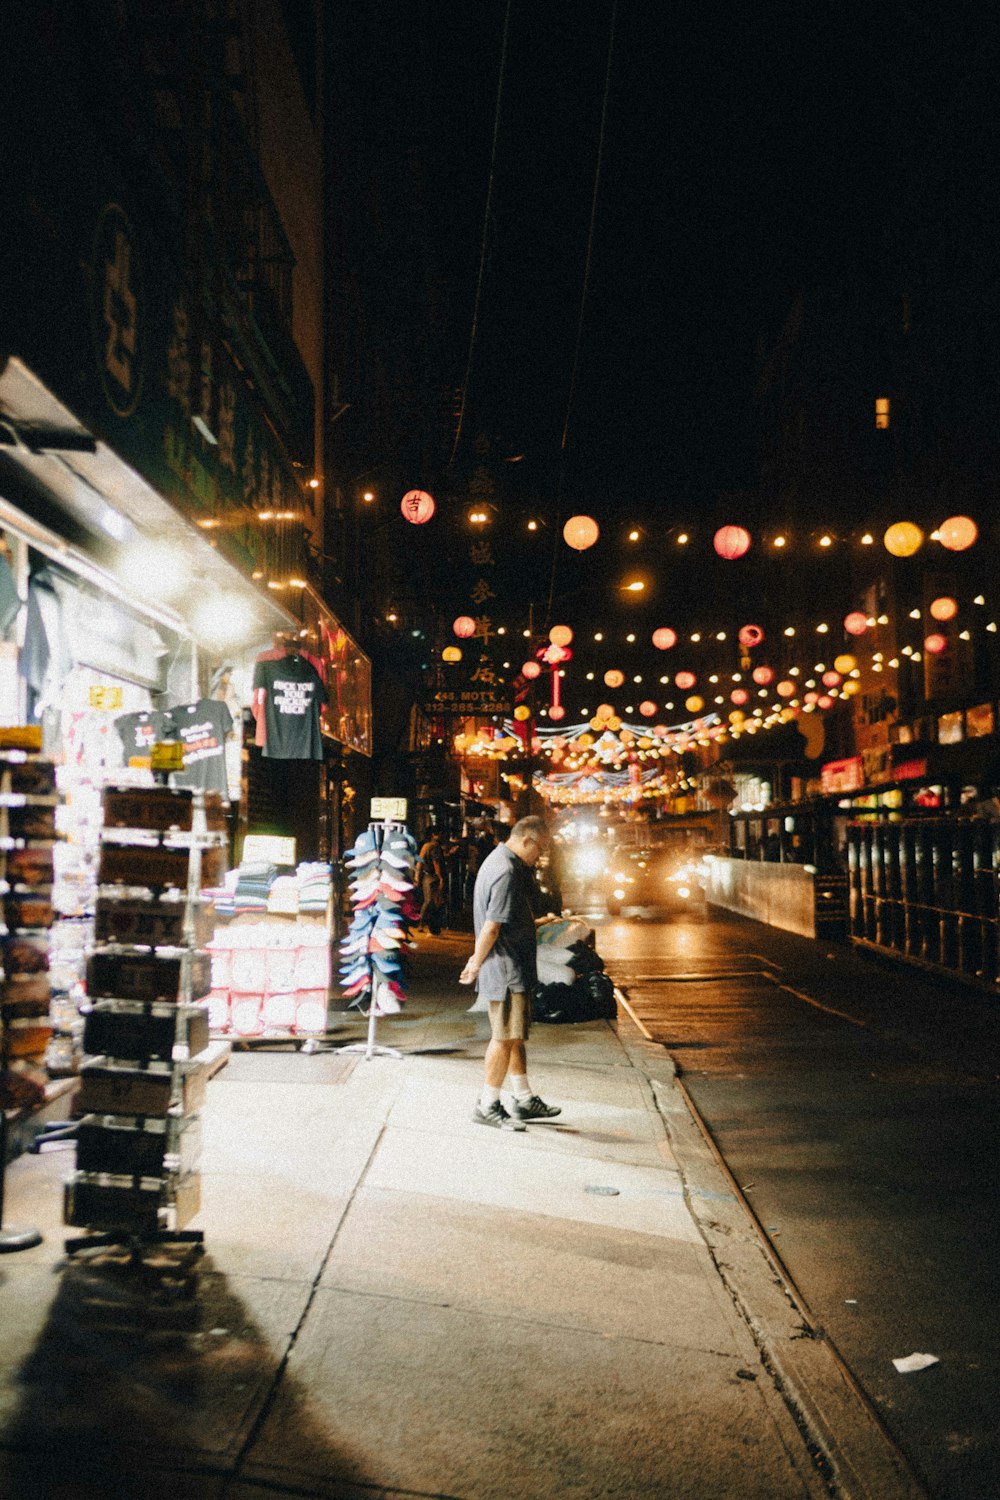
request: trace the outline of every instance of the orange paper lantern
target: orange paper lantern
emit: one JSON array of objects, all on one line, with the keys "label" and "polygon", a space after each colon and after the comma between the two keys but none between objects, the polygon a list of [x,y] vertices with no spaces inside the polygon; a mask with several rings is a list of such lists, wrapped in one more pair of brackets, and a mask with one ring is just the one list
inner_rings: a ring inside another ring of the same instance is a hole
[{"label": "orange paper lantern", "polygon": [[651,700],[646,700],[639,704],[639,712],[644,717],[650,718],[656,715],[657,709],[657,704]]},{"label": "orange paper lantern", "polygon": [[695,686],[696,680],[696,675],[689,671],[681,671],[676,674],[675,679],[675,685],[682,690],[687,690]]},{"label": "orange paper lantern", "polygon": [[652,637],[652,642],[655,647],[660,650],[666,650],[671,648],[676,644],[677,638],[676,632],[672,629],[668,627],[660,627],[653,632]]},{"label": "orange paper lantern", "polygon": [[748,702],[749,694],[747,690],[742,688],[737,688],[732,691],[730,695],[731,700],[735,705],[740,706],[744,705]]},{"label": "orange paper lantern", "polygon": [[443,649],[442,654],[442,659],[446,662],[453,663],[462,660],[462,653],[460,649],[454,646],[448,646]]},{"label": "orange paper lantern", "polygon": [[685,705],[686,709],[693,714],[699,713],[704,707],[704,701],[699,695],[693,695],[685,700]]},{"label": "orange paper lantern", "polygon": [[553,704],[549,709],[549,718],[556,720],[560,720],[565,717],[566,710],[562,704]]},{"label": "orange paper lantern", "polygon": [[922,530],[913,523],[904,521],[894,524],[886,530],[883,540],[887,551],[894,556],[904,558],[913,555],[921,546],[924,538]]},{"label": "orange paper lantern", "polygon": [[777,694],[783,698],[790,698],[794,696],[796,691],[796,687],[793,681],[786,679],[778,683],[776,689]]},{"label": "orange paper lantern", "polygon": [[573,629],[566,625],[557,625],[552,627],[549,633],[549,639],[552,644],[561,647],[569,646],[574,637]]},{"label": "orange paper lantern", "polygon": [[617,688],[623,684],[624,680],[624,673],[617,669],[610,669],[604,675],[604,682],[608,687]]},{"label": "orange paper lantern", "polygon": [[940,596],[932,601],[929,607],[929,612],[934,619],[940,622],[946,622],[954,618],[958,612],[958,604],[954,598],[947,596]]},{"label": "orange paper lantern", "polygon": [[563,528],[563,536],[568,546],[576,550],[585,550],[594,545],[599,538],[599,525],[589,516],[578,515],[568,519]]},{"label": "orange paper lantern", "polygon": [[773,669],[766,665],[760,665],[754,669],[752,675],[754,682],[761,686],[769,685],[774,680],[775,674]]},{"label": "orange paper lantern", "polygon": [[527,679],[531,680],[535,679],[540,675],[542,668],[538,662],[529,660],[522,665],[522,675]]}]

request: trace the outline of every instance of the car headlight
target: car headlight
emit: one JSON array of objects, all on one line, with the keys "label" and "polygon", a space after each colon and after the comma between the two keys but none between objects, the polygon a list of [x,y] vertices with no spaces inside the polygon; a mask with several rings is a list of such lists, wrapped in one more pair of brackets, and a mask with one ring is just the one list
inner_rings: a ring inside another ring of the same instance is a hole
[{"label": "car headlight", "polygon": [[682,898],[687,899],[690,895],[690,889],[686,886],[680,886],[678,889],[678,895]]},{"label": "car headlight", "polygon": [[613,892],[614,898],[620,900],[624,899],[625,893],[624,889],[616,888]]}]

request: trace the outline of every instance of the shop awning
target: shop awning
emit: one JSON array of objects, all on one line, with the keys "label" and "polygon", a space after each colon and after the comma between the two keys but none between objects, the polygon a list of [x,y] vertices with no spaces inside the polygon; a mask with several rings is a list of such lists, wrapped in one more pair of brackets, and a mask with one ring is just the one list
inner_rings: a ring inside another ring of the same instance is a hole
[{"label": "shop awning", "polygon": [[[52,527],[36,520],[36,533],[26,539],[45,553],[56,548],[57,560],[74,567],[111,592],[139,593],[137,604],[151,617],[186,635],[194,634],[180,607],[156,601],[156,578],[127,580],[115,566],[133,540],[152,539],[177,553],[200,596],[239,596],[247,608],[247,644],[278,631],[298,627],[299,621],[222,556],[196,527],[100,439],[95,440],[67,407],[18,359],[11,356],[0,375],[0,449],[10,473],[24,477],[27,491],[40,492],[73,522],[72,531],[81,540],[69,543]],[[17,495],[0,498],[0,522],[18,530]]]}]

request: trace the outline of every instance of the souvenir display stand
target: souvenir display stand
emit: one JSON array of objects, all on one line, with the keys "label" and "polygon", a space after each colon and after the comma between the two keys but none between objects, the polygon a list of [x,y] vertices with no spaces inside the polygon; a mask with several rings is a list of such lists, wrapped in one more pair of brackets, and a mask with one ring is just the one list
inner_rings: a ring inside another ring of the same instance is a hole
[{"label": "souvenir display stand", "polygon": [[[49,932],[53,917],[51,896],[57,798],[53,765],[34,754],[14,749],[0,753],[0,879],[2,883],[4,930],[0,979],[0,1254],[36,1246],[43,1239],[37,1228],[3,1228],[4,1180],[8,1149],[8,1110],[39,1102],[45,1097],[41,1086],[19,1068],[42,1062],[50,1037]],[[37,743],[38,735],[29,733],[23,744]]]},{"label": "souvenir display stand", "polygon": [[198,1255],[203,1232],[184,1229],[200,1205],[198,1113],[205,1095],[209,1064],[198,1059],[209,1045],[208,1009],[203,1000],[210,990],[210,958],[202,946],[211,932],[212,908],[201,900],[202,885],[217,882],[226,853],[225,815],[219,795],[196,790],[155,788],[105,788],[94,945],[87,959],[88,1000],[78,1110],[76,1169],[65,1186],[65,1223],[91,1232],[65,1242],[67,1253],[95,1246],[123,1245],[139,1260],[147,1246],[172,1243],[191,1246],[190,1255]]},{"label": "souvenir display stand", "polygon": [[342,946],[341,978],[345,997],[358,1007],[368,998],[368,1034],[366,1042],[340,1047],[339,1052],[362,1052],[369,1061],[376,1056],[402,1057],[397,1049],[376,1044],[377,1017],[399,1012],[406,996],[402,963],[402,952],[409,946],[409,925],[417,915],[413,897],[416,845],[404,824],[389,821],[372,823],[358,838],[345,860],[353,875],[350,884],[353,918]]}]

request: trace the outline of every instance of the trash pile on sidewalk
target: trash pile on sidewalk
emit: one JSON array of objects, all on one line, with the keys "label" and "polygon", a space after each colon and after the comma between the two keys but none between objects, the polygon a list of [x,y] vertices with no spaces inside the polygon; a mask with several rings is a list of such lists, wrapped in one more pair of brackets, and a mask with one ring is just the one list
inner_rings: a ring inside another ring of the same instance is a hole
[{"label": "trash pile on sidewalk", "polygon": [[613,983],[604,970],[604,964],[595,947],[594,930],[578,917],[562,918],[551,917],[540,920],[537,926],[537,965],[538,985],[533,1002],[533,1016],[537,1022],[566,1023],[615,1018],[616,1012]]}]

